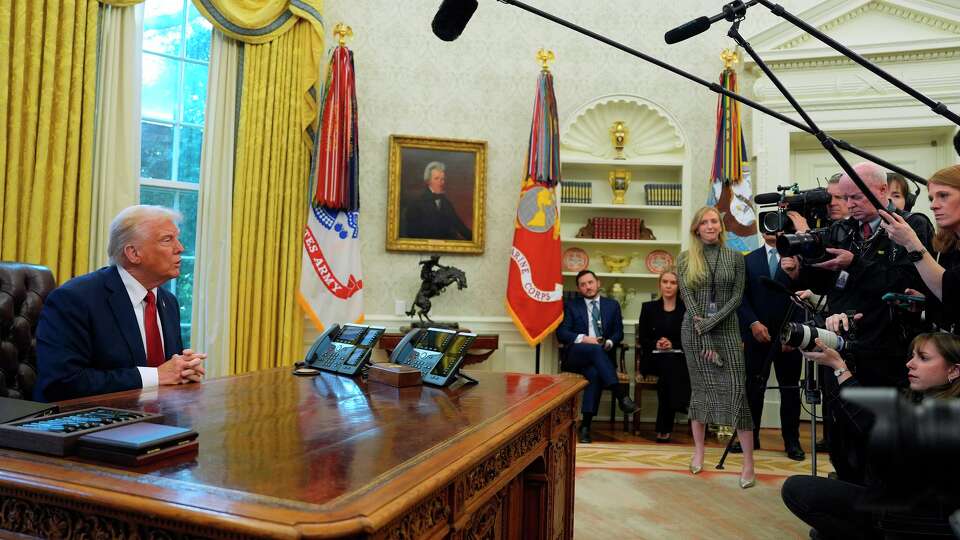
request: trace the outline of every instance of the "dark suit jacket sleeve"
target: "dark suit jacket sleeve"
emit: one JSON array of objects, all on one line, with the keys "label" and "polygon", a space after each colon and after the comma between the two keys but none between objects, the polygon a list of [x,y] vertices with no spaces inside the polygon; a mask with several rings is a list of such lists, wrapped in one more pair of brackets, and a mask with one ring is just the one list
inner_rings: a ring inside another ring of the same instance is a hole
[{"label": "dark suit jacket sleeve", "polygon": [[127,367],[112,369],[99,369],[92,367],[91,359],[97,348],[88,329],[93,316],[86,302],[73,291],[63,288],[57,288],[49,295],[44,304],[37,331],[37,350],[38,362],[43,362],[34,398],[40,401],[57,401],[80,396],[108,393],[138,388],[142,387],[142,381],[137,367]]},{"label": "dark suit jacket sleeve", "polygon": [[758,321],[759,319],[753,306],[754,298],[752,287],[755,282],[752,272],[753,254],[757,252],[753,252],[745,257],[745,274],[746,272],[745,286],[741,303],[737,310],[738,318],[741,328],[741,332],[745,335],[749,332],[749,328],[752,323]]},{"label": "dark suit jacket sleeve", "polygon": [[564,317],[557,329],[556,334],[558,340],[561,344],[568,345],[574,343],[577,337],[582,332],[578,332],[575,327],[575,318],[571,301],[565,299],[564,304]]}]

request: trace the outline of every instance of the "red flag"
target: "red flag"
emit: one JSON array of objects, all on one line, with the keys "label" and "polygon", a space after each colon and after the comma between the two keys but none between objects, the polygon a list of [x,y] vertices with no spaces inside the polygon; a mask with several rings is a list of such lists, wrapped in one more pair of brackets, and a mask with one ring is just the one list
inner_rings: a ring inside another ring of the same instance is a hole
[{"label": "red flag", "polygon": [[560,180],[559,139],[556,102],[553,87],[552,75],[544,69],[540,75],[534,109],[524,178],[517,207],[513,245],[509,266],[506,296],[506,307],[520,332],[531,346],[536,345],[556,329],[563,317],[563,296],[559,212],[555,188]]}]

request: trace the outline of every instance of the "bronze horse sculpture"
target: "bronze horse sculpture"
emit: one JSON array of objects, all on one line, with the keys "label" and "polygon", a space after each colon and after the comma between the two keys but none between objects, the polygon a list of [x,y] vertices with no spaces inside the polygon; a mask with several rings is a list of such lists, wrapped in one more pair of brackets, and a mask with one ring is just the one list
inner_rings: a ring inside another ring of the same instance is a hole
[{"label": "bronze horse sculpture", "polygon": [[456,283],[458,290],[468,287],[464,271],[454,267],[439,264],[439,256],[435,255],[426,260],[421,260],[421,284],[412,306],[405,314],[410,317],[417,315],[423,324],[424,320],[430,323],[435,322],[427,315],[432,305],[430,298],[437,296],[444,291],[446,287]]}]

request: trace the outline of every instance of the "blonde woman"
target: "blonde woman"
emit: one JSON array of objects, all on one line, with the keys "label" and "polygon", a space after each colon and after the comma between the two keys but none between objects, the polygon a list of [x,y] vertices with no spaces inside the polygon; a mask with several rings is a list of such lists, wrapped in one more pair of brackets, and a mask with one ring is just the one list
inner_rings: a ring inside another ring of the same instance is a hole
[{"label": "blonde woman", "polygon": [[678,260],[680,295],[687,309],[683,320],[681,336],[691,383],[691,397],[689,412],[695,444],[695,453],[690,464],[690,472],[697,475],[703,468],[705,445],[705,428],[707,423],[730,425],[736,428],[743,452],[743,467],[739,484],[744,490],[755,485],[753,457],[753,425],[745,391],[745,366],[736,311],[741,301],[744,285],[745,265],[742,255],[724,246],[724,231],[720,214],[716,208],[707,206],[699,209],[691,222],[689,248],[681,254]]}]

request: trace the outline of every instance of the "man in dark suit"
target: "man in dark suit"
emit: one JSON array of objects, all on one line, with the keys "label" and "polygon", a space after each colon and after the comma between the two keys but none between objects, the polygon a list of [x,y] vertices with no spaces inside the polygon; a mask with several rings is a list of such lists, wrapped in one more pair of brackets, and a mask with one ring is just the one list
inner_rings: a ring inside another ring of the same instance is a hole
[{"label": "man in dark suit", "polygon": [[175,296],[159,286],[180,274],[180,256],[184,248],[178,240],[180,213],[161,207],[141,205],[122,210],[111,224],[108,250],[112,265],[73,279],[51,292],[44,304],[37,330],[38,380],[33,398],[39,401],[55,401],[132,389],[200,381],[205,372],[201,362],[207,355],[183,349],[180,328],[179,306]]},{"label": "man in dark suit", "polygon": [[424,190],[404,207],[400,236],[407,238],[419,238],[453,240],[472,240],[472,231],[464,223],[457,213],[452,203],[446,195],[445,182],[445,164],[434,160],[426,166],[424,172]]},{"label": "man in dark suit", "polygon": [[621,390],[615,367],[614,349],[623,339],[623,326],[621,308],[615,300],[599,297],[600,282],[591,270],[582,270],[576,277],[578,290],[582,296],[564,303],[564,318],[557,330],[558,341],[563,345],[561,352],[561,370],[583,374],[589,383],[584,393],[582,403],[582,421],[578,433],[580,443],[592,442],[590,431],[591,421],[597,412],[602,389],[612,388],[622,411],[627,415],[637,411],[637,405]]},{"label": "man in dark suit", "polygon": [[[799,440],[800,395],[798,386],[802,367],[802,359],[799,351],[783,351],[780,341],[780,332],[790,301],[785,293],[772,290],[762,282],[761,277],[771,279],[786,286],[790,286],[791,280],[781,267],[781,260],[776,248],[776,235],[764,234],[764,245],[745,256],[746,275],[744,296],[738,314],[745,352],[748,400],[755,426],[760,426],[766,386],[772,366],[775,370],[781,400],[780,411],[781,432],[787,454],[790,459],[801,461],[806,457]],[[759,449],[759,429],[754,429],[754,448]],[[732,446],[732,451],[738,451],[739,441]],[[783,264],[795,264],[794,259],[788,259]],[[791,320],[800,321],[795,315]]]}]

